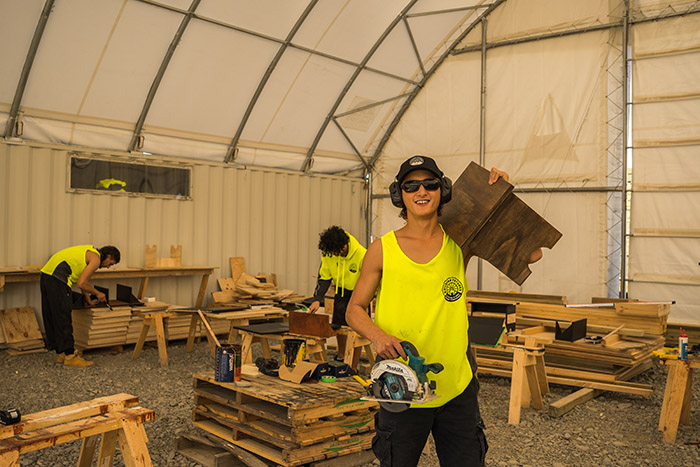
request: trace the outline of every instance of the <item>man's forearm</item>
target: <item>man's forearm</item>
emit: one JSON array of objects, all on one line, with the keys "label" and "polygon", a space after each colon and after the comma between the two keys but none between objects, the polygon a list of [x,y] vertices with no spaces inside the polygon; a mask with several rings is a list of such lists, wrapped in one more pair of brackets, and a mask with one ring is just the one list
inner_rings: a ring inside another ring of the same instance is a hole
[{"label": "man's forearm", "polygon": [[319,278],[317,282],[316,288],[315,288],[313,297],[313,301],[317,301],[323,304],[324,297],[329,288],[331,283],[331,279],[321,279]]},{"label": "man's forearm", "polygon": [[346,314],[346,320],[348,324],[352,329],[363,337],[373,341],[380,335],[385,334],[372,320],[366,312],[358,305],[351,305],[348,306]]}]

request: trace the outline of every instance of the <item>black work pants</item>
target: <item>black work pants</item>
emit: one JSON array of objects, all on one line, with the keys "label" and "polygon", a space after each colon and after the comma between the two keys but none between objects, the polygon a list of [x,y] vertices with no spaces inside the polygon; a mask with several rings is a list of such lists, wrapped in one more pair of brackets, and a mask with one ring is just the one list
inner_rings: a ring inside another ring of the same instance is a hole
[{"label": "black work pants", "polygon": [[382,408],[375,416],[375,425],[376,433],[372,443],[372,448],[382,467],[409,467],[417,465],[431,430],[441,467],[474,466],[483,466],[487,447],[478,408],[478,380],[474,377],[465,391],[442,407],[434,408],[412,408],[395,414]]},{"label": "black work pants", "polygon": [[74,344],[71,309],[72,307],[72,296],[70,287],[66,284],[55,278],[42,272],[40,279],[40,286],[42,301],[42,313],[48,349],[53,350],[58,354],[60,353],[71,354],[74,352]]}]

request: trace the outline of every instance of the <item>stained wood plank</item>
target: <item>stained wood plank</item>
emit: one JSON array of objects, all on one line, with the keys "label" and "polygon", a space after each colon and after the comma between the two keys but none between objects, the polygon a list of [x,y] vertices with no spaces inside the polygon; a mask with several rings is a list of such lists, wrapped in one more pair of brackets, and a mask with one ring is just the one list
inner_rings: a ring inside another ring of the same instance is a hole
[{"label": "stained wood plank", "polygon": [[531,253],[541,247],[552,248],[563,235],[543,218],[512,193],[513,186],[501,178],[493,185],[488,185],[489,171],[472,162],[453,185],[453,200],[444,206],[441,222],[447,233],[460,247],[486,260],[520,286],[531,273],[527,263]]}]

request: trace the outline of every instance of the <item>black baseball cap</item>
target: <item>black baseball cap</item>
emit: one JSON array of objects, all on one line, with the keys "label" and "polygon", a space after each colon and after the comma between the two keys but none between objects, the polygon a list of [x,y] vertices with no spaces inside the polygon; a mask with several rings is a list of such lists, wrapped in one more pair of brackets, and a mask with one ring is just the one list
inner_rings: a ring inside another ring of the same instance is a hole
[{"label": "black baseball cap", "polygon": [[444,176],[443,172],[438,167],[435,161],[431,157],[420,155],[416,155],[403,162],[396,177],[397,183],[401,184],[406,176],[410,173],[417,170],[426,170],[432,173],[439,179]]}]

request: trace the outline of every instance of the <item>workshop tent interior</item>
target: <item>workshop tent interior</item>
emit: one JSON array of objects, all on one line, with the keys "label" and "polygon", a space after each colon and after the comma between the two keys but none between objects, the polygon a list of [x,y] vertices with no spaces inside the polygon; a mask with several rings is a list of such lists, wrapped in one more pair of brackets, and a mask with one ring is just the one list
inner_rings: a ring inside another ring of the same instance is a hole
[{"label": "workshop tent interior", "polygon": [[[0,0],[0,191],[0,267],[41,266],[55,250],[78,243],[115,244],[123,251],[122,265],[143,266],[145,244],[182,245],[183,264],[218,266],[215,277],[229,276],[228,257],[245,256],[249,272],[275,272],[282,286],[310,295],[319,261],[318,233],[328,225],[341,224],[364,244],[402,225],[387,190],[402,160],[415,153],[433,156],[452,180],[472,161],[508,171],[519,196],[564,234],[560,242],[532,267],[533,275],[520,287],[485,262],[473,262],[466,276],[473,289],[566,295],[571,303],[624,295],[641,300],[675,300],[670,321],[700,324],[700,2],[679,0]],[[190,304],[199,281],[171,283],[155,281],[150,293],[170,302]],[[16,284],[0,293],[0,308],[39,304],[37,284]]]}]

